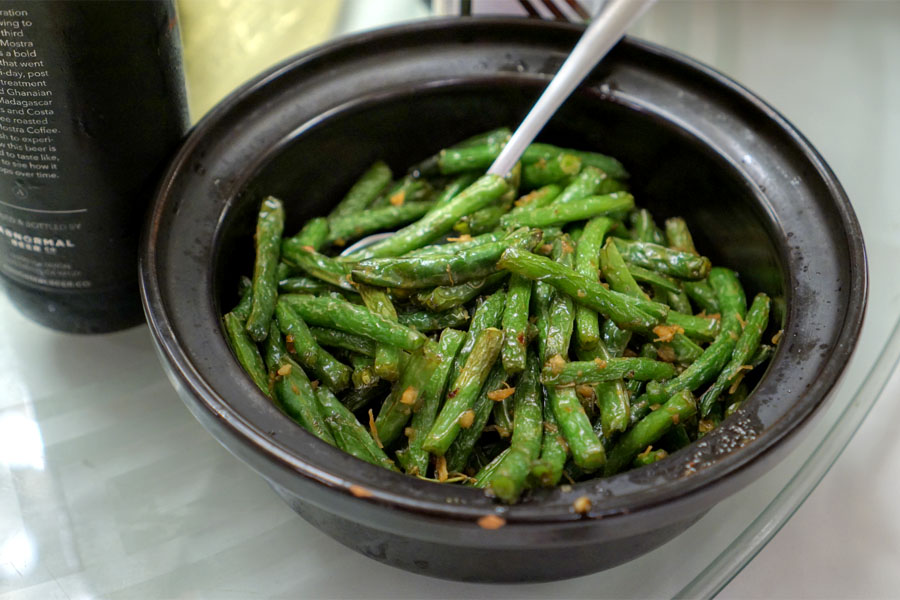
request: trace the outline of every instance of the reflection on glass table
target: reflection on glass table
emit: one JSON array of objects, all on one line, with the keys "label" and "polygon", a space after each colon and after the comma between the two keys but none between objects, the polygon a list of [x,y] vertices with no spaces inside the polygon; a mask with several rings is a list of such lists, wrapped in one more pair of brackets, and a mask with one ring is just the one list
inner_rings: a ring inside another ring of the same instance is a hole
[{"label": "reflection on glass table", "polygon": [[[891,199],[893,166],[900,163],[900,3],[785,2],[662,2],[640,22],[633,33],[691,55],[726,72],[771,103],[808,136],[839,176],[854,204],[866,238],[870,264],[870,307],[859,348],[828,408],[791,456],[758,482],[719,505],[677,539],[638,560],[592,576],[551,584],[499,587],[437,581],[388,568],[342,547],[293,514],[259,477],[220,447],[190,416],[163,375],[145,327],[89,339],[52,333],[25,321],[0,296],[0,598],[272,597],[442,598],[464,596],[506,598],[589,597],[630,597],[701,596],[715,593],[776,533],[842,450],[894,369],[900,346],[894,326],[900,315],[900,280],[894,274],[899,245],[900,205]],[[422,2],[409,2],[409,10],[393,12],[386,21],[424,15]],[[336,17],[346,31],[373,23],[374,15],[358,21],[345,14]]]}]

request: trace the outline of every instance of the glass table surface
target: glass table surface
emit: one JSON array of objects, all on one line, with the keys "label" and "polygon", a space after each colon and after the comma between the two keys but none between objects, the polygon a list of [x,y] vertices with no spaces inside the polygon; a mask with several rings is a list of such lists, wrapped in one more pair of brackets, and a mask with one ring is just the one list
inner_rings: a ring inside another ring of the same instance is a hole
[{"label": "glass table surface", "polygon": [[[435,580],[385,566],[345,548],[297,517],[260,478],[221,447],[188,413],[162,372],[146,326],[94,338],[59,334],[29,323],[0,295],[0,599],[341,597],[383,598],[707,597],[719,592],[783,526],[834,463],[881,394],[900,357],[900,278],[894,275],[900,244],[900,204],[893,199],[896,165],[900,164],[900,2],[661,2],[637,24],[632,33],[686,53],[729,74],[775,106],[807,136],[834,169],[851,198],[865,236],[869,260],[870,290],[868,313],[858,348],[826,410],[788,458],[752,485],[719,504],[681,536],[641,558],[602,573],[552,584],[485,586]],[[420,2],[397,2],[388,13],[338,20],[343,32],[426,15]]]}]

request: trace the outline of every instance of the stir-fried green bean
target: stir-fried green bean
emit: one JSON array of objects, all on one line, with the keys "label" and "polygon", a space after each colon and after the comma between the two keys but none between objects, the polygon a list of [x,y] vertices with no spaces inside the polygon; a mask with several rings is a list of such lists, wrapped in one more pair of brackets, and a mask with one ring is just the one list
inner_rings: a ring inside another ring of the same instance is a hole
[{"label": "stir-fried green bean", "polygon": [[[285,213],[278,199],[265,198],[258,213],[253,278],[243,280],[238,304],[223,315],[223,331],[236,357],[258,388],[290,418],[313,435],[368,463],[430,480],[469,483],[506,504],[516,502],[531,489],[614,474],[662,461],[740,410],[775,349],[761,339],[769,324],[769,296],[757,292],[750,309],[737,272],[711,263],[698,248],[684,218],[669,217],[661,228],[641,203],[643,187],[636,182],[632,196],[623,164],[603,153],[532,143],[508,178],[482,174],[511,136],[508,128],[498,128],[443,149],[395,178],[386,162],[375,162],[333,205],[332,213],[309,219],[293,237],[283,237]],[[347,242],[400,228],[390,236],[341,254]]]}]

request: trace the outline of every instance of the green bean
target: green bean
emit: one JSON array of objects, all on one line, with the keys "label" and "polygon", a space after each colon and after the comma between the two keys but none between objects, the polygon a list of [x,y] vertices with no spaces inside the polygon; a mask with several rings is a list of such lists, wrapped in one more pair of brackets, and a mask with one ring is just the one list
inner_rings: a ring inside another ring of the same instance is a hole
[{"label": "green bean", "polygon": [[452,148],[462,148],[487,144],[506,143],[513,133],[508,127],[500,127],[473,136],[453,145]]},{"label": "green bean", "polygon": [[[597,406],[600,412],[599,422],[602,434],[608,439],[612,437],[614,432],[623,431],[627,428],[630,422],[630,407],[629,396],[623,377],[608,381],[596,383],[593,387]],[[617,359],[609,351],[603,342],[599,341],[595,348],[588,350],[579,350],[577,354],[580,361],[608,361]]]},{"label": "green bean", "polygon": [[252,305],[252,284],[248,277],[242,277],[240,282],[239,301],[237,305],[231,311],[240,321],[245,322],[250,312]]},{"label": "green bean", "polygon": [[472,486],[479,488],[486,488],[492,475],[510,452],[510,448],[506,448],[480,469],[472,478]]},{"label": "green bean", "polygon": [[[592,470],[602,466],[605,459],[603,449],[592,430],[591,424],[573,389],[550,386],[547,389],[551,408],[576,463],[587,470]],[[551,302],[544,342],[544,350],[550,364],[564,362],[567,355],[574,326],[574,303],[568,295],[557,293]],[[555,240],[553,253],[558,265],[568,269],[574,264],[574,250],[568,236],[564,234]]]},{"label": "green bean", "polygon": [[608,179],[607,174],[600,169],[590,166],[586,166],[581,171],[561,192],[557,197],[553,199],[553,204],[558,205],[564,205],[574,201],[579,201],[588,197],[610,192],[617,191],[613,190],[604,191],[605,184]]},{"label": "green bean", "polygon": [[412,299],[413,303],[436,312],[441,312],[465,304],[481,294],[492,290],[505,281],[510,274],[504,272],[499,272],[480,280],[474,280],[451,286],[439,286],[429,291],[417,292]]},{"label": "green bean", "polygon": [[296,238],[290,238],[283,241],[281,248],[283,260],[292,265],[302,270],[311,276],[350,292],[356,292],[349,278],[350,269],[347,264],[329,257],[317,252],[311,247],[298,244]]},{"label": "green bean", "polygon": [[590,422],[573,388],[550,386],[548,390],[551,406],[561,431],[568,445],[575,464],[588,471],[602,467],[605,462],[605,452],[602,445],[594,433]]},{"label": "green bean", "polygon": [[630,393],[623,378],[615,381],[598,383],[593,386],[597,406],[600,412],[599,424],[603,435],[608,439],[614,436],[615,432],[625,431],[630,423]]},{"label": "green bean", "polygon": [[356,214],[367,208],[389,184],[392,178],[392,173],[389,167],[382,161],[377,161],[366,170],[332,211],[328,218],[333,218],[348,214]]},{"label": "green bean", "polygon": [[351,389],[342,396],[341,400],[351,412],[356,412],[372,403],[376,399],[383,399],[389,393],[391,388],[390,383],[379,379],[377,383],[371,386]]},{"label": "green bean", "polygon": [[483,208],[469,215],[464,216],[453,226],[453,230],[461,234],[465,234],[475,236],[491,232],[500,227],[502,218],[507,212],[511,204],[511,200],[500,204]]},{"label": "green bean", "polygon": [[743,330],[735,344],[730,360],[721,371],[713,384],[702,396],[700,402],[700,414],[704,417],[708,415],[712,407],[724,389],[729,386],[743,369],[745,364],[750,360],[754,352],[758,349],[761,336],[768,323],[770,300],[765,294],[759,294],[755,297],[751,307],[747,314],[747,318]]},{"label": "green bean", "polygon": [[[546,338],[544,345],[544,362],[558,355],[567,356],[574,328],[575,312],[575,306],[572,298],[565,294],[555,293],[550,302]],[[553,244],[552,257],[555,263],[565,268],[570,269],[574,266],[575,250],[568,235],[564,234],[554,240]]]},{"label": "green bean", "polygon": [[625,262],[621,256],[613,239],[609,238],[600,252],[599,257],[603,276],[613,290],[635,298],[648,299],[631,274]]},{"label": "green bean", "polygon": [[287,345],[291,355],[295,357],[304,366],[309,368],[317,363],[319,346],[305,322],[287,305],[282,300],[276,304],[276,323],[279,329],[279,333],[286,335]]},{"label": "green bean", "polygon": [[657,350],[653,344],[648,342],[641,345],[638,354],[638,358],[647,358],[655,360],[658,356]]},{"label": "green bean", "polygon": [[503,335],[499,329],[491,327],[483,330],[478,335],[474,345],[463,366],[446,396],[445,403],[422,444],[425,450],[438,456],[443,456],[447,451],[462,427],[468,420],[464,413],[471,411],[477,397],[499,353]]},{"label": "green bean", "polygon": [[270,321],[270,329],[262,348],[262,356],[264,360],[265,368],[269,371],[265,374],[268,381],[268,385],[271,392],[274,381],[275,373],[282,365],[283,359],[290,356],[288,352],[286,344],[276,320]]},{"label": "green bean", "polygon": [[[475,147],[492,146],[499,144],[505,144],[512,134],[509,128],[503,127],[476,135],[450,147],[451,150],[456,150]],[[432,177],[440,174],[439,161],[440,163],[440,151],[439,153],[429,157],[416,165],[411,169],[411,173],[415,176],[419,176]]]},{"label": "green bean", "polygon": [[556,486],[562,476],[565,464],[569,454],[569,447],[561,431],[552,407],[547,390],[541,386],[543,390],[543,399],[542,406],[543,422],[542,427],[543,431],[540,458],[532,463],[531,474],[538,486],[549,487]]},{"label": "green bean", "polygon": [[475,170],[483,171],[487,169],[499,155],[503,148],[505,143],[488,143],[457,148],[449,148],[441,150],[438,155],[438,166],[440,173],[446,175]]},{"label": "green bean", "polygon": [[335,329],[367,337],[377,342],[396,346],[409,351],[415,350],[424,344],[427,338],[419,332],[380,316],[363,307],[329,297],[294,294],[281,295],[280,301],[285,302],[308,324]]},{"label": "green bean", "polygon": [[591,196],[561,204],[558,199],[550,205],[538,208],[526,209],[517,214],[510,213],[501,220],[501,224],[506,227],[515,226],[544,227],[563,225],[570,222],[577,221],[624,211],[633,207],[634,203],[633,196],[626,192],[617,192],[600,196]]},{"label": "green bean", "polygon": [[729,394],[729,403],[724,412],[724,416],[725,418],[729,417],[737,411],[746,399],[749,394],[749,390],[745,382],[741,382],[738,386],[734,393]]},{"label": "green bean", "polygon": [[601,343],[605,346],[612,357],[618,357],[622,356],[632,336],[630,331],[619,328],[615,323],[606,318],[601,324]]},{"label": "green bean", "polygon": [[647,242],[630,241],[614,238],[618,249],[625,261],[675,277],[688,280],[700,280],[706,277],[710,270],[710,262],[708,258],[670,249],[667,247]]},{"label": "green bean", "polygon": [[748,364],[753,368],[757,367],[768,361],[774,353],[775,349],[773,346],[765,344],[761,344],[751,358]]},{"label": "green bean", "polygon": [[320,387],[315,392],[326,421],[335,439],[337,446],[342,450],[366,462],[392,470],[398,470],[393,462],[377,444],[366,429],[359,422],[353,414],[328,389]]},{"label": "green bean", "polygon": [[721,328],[720,320],[715,318],[682,314],[670,309],[666,319],[666,323],[680,328],[686,336],[704,342],[708,342],[714,340]]},{"label": "green bean", "polygon": [[278,265],[276,271],[276,278],[280,285],[283,280],[299,275],[299,269],[281,260]]},{"label": "green bean", "polygon": [[334,437],[322,415],[312,387],[302,368],[289,358],[285,358],[281,370],[291,369],[287,375],[276,377],[274,384],[275,393],[281,408],[289,417],[318,438],[332,445],[336,445]]},{"label": "green bean", "polygon": [[[377,343],[374,361],[374,370],[376,375],[389,381],[396,381],[399,377],[402,355],[402,351],[399,347],[383,343]],[[374,313],[394,322],[398,322],[398,315],[388,295],[384,290],[359,284],[358,289],[367,309]]]},{"label": "green bean", "polygon": [[434,191],[432,187],[428,181],[413,176],[407,175],[398,181],[390,188],[374,200],[370,208],[376,210],[393,206],[397,206],[409,203],[418,203],[429,199]]},{"label": "green bean", "polygon": [[650,301],[631,276],[618,253],[612,238],[608,238],[600,252],[599,257],[602,272],[613,292],[629,296],[637,303],[640,308],[651,316],[660,319],[664,319],[669,311],[667,306],[658,302]]},{"label": "green bean", "polygon": [[277,296],[277,270],[280,253],[281,239],[284,226],[285,215],[283,206],[280,200],[270,196],[263,200],[260,209],[254,238],[256,251],[252,282],[252,301],[250,313],[245,324],[248,333],[253,340],[259,342],[265,339],[274,310]]},{"label": "green bean", "polygon": [[615,444],[609,454],[604,471],[605,476],[613,475],[632,462],[639,452],[652,444],[674,425],[684,421],[696,414],[697,408],[695,400],[689,390],[680,390],[669,398],[661,407],[647,415],[621,436]]},{"label": "green bean", "polygon": [[[613,221],[605,217],[597,217],[588,221],[576,244],[575,268],[578,273],[591,280],[598,279],[600,271],[600,251],[603,245],[604,238],[613,225]],[[575,333],[577,346],[582,349],[590,349],[596,347],[600,339],[599,317],[595,311],[585,306],[578,306],[575,315]]]},{"label": "green bean", "polygon": [[375,258],[397,256],[409,251],[432,243],[451,230],[453,225],[463,216],[485,207],[499,198],[509,189],[506,181],[499,176],[485,175],[456,196],[445,205],[430,212],[418,221],[401,229],[389,238],[353,253],[355,259]]},{"label": "green bean", "polygon": [[366,387],[370,387],[376,385],[380,379],[375,373],[374,368],[374,359],[370,356],[360,354],[350,353],[349,361],[353,369],[351,376],[351,380],[355,389]]},{"label": "green bean", "polygon": [[523,371],[525,366],[527,339],[527,331],[532,284],[531,280],[518,275],[512,275],[508,287],[507,300],[502,319],[502,328],[504,332],[504,344],[501,352],[503,366],[507,374],[514,374]]},{"label": "green bean", "polygon": [[556,293],[555,289],[550,285],[539,280],[534,282],[530,311],[537,335],[537,342],[539,355],[542,363],[549,357],[547,353],[546,343],[549,333],[549,323],[550,307]]},{"label": "green bean", "polygon": [[540,360],[534,352],[529,352],[526,369],[517,383],[515,395],[514,424],[509,453],[486,482],[494,495],[509,503],[515,502],[519,497],[526,482],[527,477],[531,470],[532,462],[539,457],[543,435],[543,424],[541,398],[541,385],[539,380]]},{"label": "green bean", "polygon": [[670,363],[644,358],[610,358],[606,360],[574,361],[563,364],[551,362],[550,366],[545,366],[542,375],[542,381],[545,385],[566,386],[578,385],[612,381],[623,378],[637,379],[646,381],[653,380],[667,379],[675,376],[675,369]]},{"label": "green bean", "polygon": [[725,407],[720,403],[714,403],[708,415],[698,420],[696,428],[696,439],[701,439],[708,433],[720,425],[724,418]]},{"label": "green bean", "polygon": [[442,357],[436,344],[430,341],[411,355],[399,379],[392,388],[391,394],[384,402],[375,420],[375,429],[382,445],[387,446],[391,444],[401,435],[406,424],[415,410],[421,406],[422,399],[421,394],[423,388],[441,363]]},{"label": "green bean", "polygon": [[479,176],[473,173],[464,173],[459,175],[449,182],[440,192],[435,199],[431,210],[435,210],[445,205],[463,190],[473,183]]},{"label": "green bean", "polygon": [[457,307],[441,312],[420,311],[400,313],[397,320],[402,324],[421,332],[427,332],[452,328],[462,327],[468,323],[470,316],[467,310],[463,307]]},{"label": "green bean", "polygon": [[447,242],[425,246],[411,251],[403,255],[406,258],[421,256],[443,254],[453,254],[463,250],[467,250],[488,243],[501,241],[507,234],[503,232],[497,231],[474,236],[461,236],[448,238]]},{"label": "green bean", "polygon": [[440,362],[423,388],[420,396],[422,404],[414,414],[407,432],[408,444],[405,449],[397,451],[397,459],[408,474],[423,475],[427,474],[429,454],[422,448],[425,436],[432,427],[445,394],[452,365],[466,337],[463,332],[453,329],[445,329],[441,335],[438,347]]},{"label": "green bean", "polygon": [[682,289],[675,292],[654,288],[654,300],[657,293],[659,294],[661,301],[669,306],[673,311],[688,314],[692,314],[692,306],[688,297]]},{"label": "green bean", "polygon": [[703,348],[685,335],[676,333],[669,342],[665,342],[657,344],[657,353],[660,359],[669,362],[674,362],[684,366],[689,365],[698,359],[703,354]]},{"label": "green bean", "polygon": [[[656,288],[660,288],[672,292],[678,292],[682,290],[681,282],[674,278],[663,275],[655,271],[638,266],[633,264],[625,263],[625,266],[633,279],[638,282],[649,284]],[[690,283],[700,283],[698,282],[684,282],[685,284]]]},{"label": "green bean", "polygon": [[658,402],[682,390],[694,391],[704,384],[715,379],[730,358],[741,327],[741,323],[746,313],[746,302],[743,290],[740,285],[734,272],[726,268],[716,267],[710,271],[710,281],[716,291],[718,303],[723,310],[720,332],[699,358],[676,377],[663,386],[647,386],[647,392],[652,402]]},{"label": "green bean", "polygon": [[[554,263],[550,260],[512,246],[505,251],[498,263],[499,267],[535,280],[545,281],[571,297],[578,303],[593,309],[611,319],[619,326],[625,329],[647,331],[652,328],[660,321],[644,311],[654,304],[648,301],[642,303],[635,299],[606,289],[599,282],[590,280],[571,269]],[[664,310],[664,305],[658,305]]]},{"label": "green bean", "polygon": [[298,234],[294,236],[295,243],[300,246],[308,246],[318,251],[325,243],[329,241],[329,220],[323,217],[317,217],[307,221]]},{"label": "green bean", "polygon": [[289,417],[318,438],[332,445],[336,445],[334,438],[322,414],[322,410],[309,379],[301,367],[291,359],[283,346],[283,342],[274,322],[266,342],[267,350],[267,362],[270,366],[273,378],[275,397],[280,407]]},{"label": "green bean", "polygon": [[578,242],[583,234],[584,228],[583,223],[574,223],[569,225],[564,233],[568,235],[571,242],[573,246],[577,246]]},{"label": "green bean", "polygon": [[715,293],[721,316],[721,330],[730,331],[736,336],[746,315],[746,299],[744,290],[741,286],[736,273],[729,269],[722,267],[715,267],[710,270],[709,282]]},{"label": "green bean", "polygon": [[478,337],[484,330],[497,327],[500,325],[506,299],[506,291],[500,290],[485,298],[476,309],[471,321],[469,329],[464,343],[458,354],[450,377],[451,381],[455,380],[459,372],[467,362],[468,358],[474,347]]},{"label": "green bean", "polygon": [[572,154],[580,158],[583,164],[595,167],[605,172],[609,177],[619,179],[627,179],[629,175],[620,162],[614,158],[598,153],[568,149],[542,143],[532,143],[525,150],[522,157],[522,161],[527,164],[533,163],[541,159],[548,160],[562,153]]},{"label": "green bean", "polygon": [[429,183],[422,179],[407,175],[398,180],[392,181],[390,185],[375,198],[369,206],[368,210],[377,210],[404,203],[408,200],[413,201],[424,199],[433,191]]},{"label": "green bean", "polygon": [[[641,382],[634,380],[629,380],[628,385],[631,399],[630,408],[630,420],[629,427],[631,427],[645,417],[652,411],[651,406],[657,406],[660,404],[651,404],[651,400],[649,394],[643,393],[645,382]],[[632,388],[632,384],[640,384],[640,387],[636,386]]]},{"label": "green bean", "polygon": [[699,254],[696,249],[690,232],[684,219],[679,217],[675,217],[665,220],[665,232],[668,246],[676,250],[693,254]]},{"label": "green bean", "polygon": [[350,382],[352,370],[318,345],[302,318],[293,310],[291,306],[280,300],[276,306],[276,313],[279,330],[290,338],[298,361],[302,366],[309,370],[325,385],[334,392],[338,392],[345,388]]},{"label": "green bean", "polygon": [[633,230],[633,239],[640,242],[647,242],[661,245],[665,243],[665,238],[663,233],[655,223],[651,214],[645,208],[632,212],[629,219]]},{"label": "green bean", "polygon": [[689,282],[689,281],[683,282],[683,287],[686,294],[693,303],[708,315],[719,313],[719,305],[714,291],[707,280]]},{"label": "green bean", "polygon": [[417,202],[406,202],[400,205],[391,206],[365,211],[365,218],[361,218],[361,214],[348,214],[331,219],[327,241],[341,246],[348,241],[354,240],[369,234],[384,230],[391,230],[402,225],[405,225],[422,217],[434,206],[434,202],[421,201]]},{"label": "green bean", "polygon": [[562,153],[557,155],[550,159],[540,159],[536,162],[525,165],[522,172],[522,182],[524,187],[531,189],[539,188],[547,185],[565,181],[578,173],[581,169],[581,159],[574,155]]},{"label": "green bean", "polygon": [[637,467],[646,466],[659,461],[668,456],[668,452],[664,449],[651,450],[648,446],[648,450],[637,455],[632,463],[632,466]]},{"label": "green bean", "polygon": [[508,438],[513,431],[514,427],[514,409],[513,402],[514,400],[512,396],[504,396],[499,399],[494,401],[491,412],[492,416],[492,421],[496,431],[501,438]]},{"label": "green bean", "polygon": [[374,358],[376,346],[375,342],[370,338],[333,329],[313,326],[308,329],[318,344],[335,348],[339,348],[362,354]]},{"label": "green bean", "polygon": [[304,276],[281,278],[278,283],[280,291],[291,293],[320,294],[324,294],[339,293],[353,303],[363,303],[357,292],[352,292],[315,278]]},{"label": "green bean", "polygon": [[734,346],[735,341],[728,332],[723,332],[705,349],[702,355],[676,377],[668,382],[659,386],[648,384],[647,393],[652,403],[659,402],[663,399],[683,390],[694,391],[704,384],[714,379],[729,359]]},{"label": "green bean", "polygon": [[445,453],[447,468],[449,472],[462,472],[476,443],[481,436],[493,409],[494,401],[490,396],[493,392],[502,389],[507,376],[501,362],[495,361],[481,389],[471,407],[474,417],[468,426],[461,429]]},{"label": "green bean", "polygon": [[229,344],[239,362],[254,382],[266,395],[270,395],[268,375],[262,358],[256,345],[246,330],[244,320],[238,317],[233,311],[223,316],[224,326]]},{"label": "green bean", "polygon": [[542,187],[527,194],[522,196],[514,202],[515,206],[510,212],[510,214],[520,214],[525,211],[546,206],[555,200],[562,191],[561,187],[555,184],[551,184]]},{"label": "green bean", "polygon": [[457,285],[469,281],[482,279],[497,272],[496,263],[504,251],[512,245],[520,244],[529,249],[535,246],[541,239],[541,231],[533,230],[525,236],[521,234],[517,237],[509,237],[502,241],[485,244],[453,254],[447,254],[399,258],[368,259],[357,263],[352,272],[354,282],[380,286],[403,288],[416,288]]}]

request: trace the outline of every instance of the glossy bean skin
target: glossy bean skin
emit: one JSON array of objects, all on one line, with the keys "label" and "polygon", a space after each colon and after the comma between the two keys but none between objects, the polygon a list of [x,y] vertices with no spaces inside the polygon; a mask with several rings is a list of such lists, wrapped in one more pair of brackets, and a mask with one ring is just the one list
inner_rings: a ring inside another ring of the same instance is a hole
[{"label": "glossy bean skin", "polygon": [[382,161],[376,161],[359,178],[332,211],[329,217],[333,219],[346,215],[356,214],[365,209],[386,189],[392,178],[392,173],[387,164]]},{"label": "glossy bean skin", "polygon": [[254,238],[256,251],[252,282],[252,297],[251,308],[245,324],[248,333],[253,340],[259,342],[265,339],[274,310],[277,297],[277,272],[280,255],[281,240],[284,227],[285,215],[281,201],[273,197],[268,197],[261,204]]},{"label": "glossy bean skin", "polygon": [[456,438],[461,428],[460,420],[465,412],[471,410],[500,352],[503,334],[499,329],[488,327],[478,334],[464,365],[446,394],[443,407],[426,437],[423,446],[425,450],[437,456],[443,456]]}]

